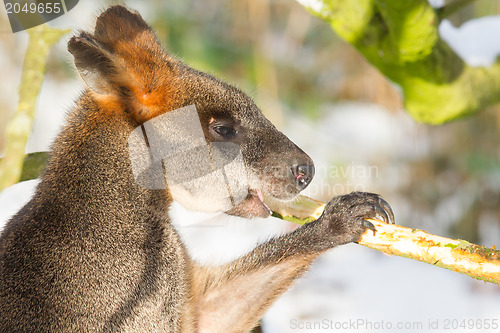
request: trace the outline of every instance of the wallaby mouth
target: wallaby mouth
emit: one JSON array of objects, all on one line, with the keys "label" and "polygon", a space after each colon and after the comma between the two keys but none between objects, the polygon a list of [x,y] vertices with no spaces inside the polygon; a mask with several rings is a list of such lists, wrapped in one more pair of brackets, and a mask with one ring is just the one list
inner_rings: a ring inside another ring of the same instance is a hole
[{"label": "wallaby mouth", "polygon": [[271,211],[269,207],[264,203],[264,196],[261,190],[249,190],[247,197],[237,204],[230,210],[225,213],[231,215],[248,218],[255,217],[268,217],[271,215]]},{"label": "wallaby mouth", "polygon": [[[226,214],[248,218],[255,217],[266,217],[270,216],[272,212],[267,203],[271,202],[270,205],[272,206],[277,204],[294,200],[300,192],[306,188],[310,183],[314,175],[314,167],[311,163],[307,165],[292,166],[291,171],[293,181],[287,178],[288,184],[284,186],[280,183],[270,182],[266,185],[270,185],[268,189],[264,191],[261,189],[249,189],[248,194],[243,200],[235,204]],[[280,191],[276,191],[278,187]]]}]

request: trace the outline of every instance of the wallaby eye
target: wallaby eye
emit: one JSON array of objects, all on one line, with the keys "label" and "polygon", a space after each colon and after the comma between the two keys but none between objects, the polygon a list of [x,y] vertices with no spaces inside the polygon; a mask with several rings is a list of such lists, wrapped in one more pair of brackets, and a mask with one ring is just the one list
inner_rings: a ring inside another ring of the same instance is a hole
[{"label": "wallaby eye", "polygon": [[236,136],[237,132],[233,127],[221,125],[217,125],[213,127],[213,129],[214,131],[221,136],[228,139],[233,138]]}]

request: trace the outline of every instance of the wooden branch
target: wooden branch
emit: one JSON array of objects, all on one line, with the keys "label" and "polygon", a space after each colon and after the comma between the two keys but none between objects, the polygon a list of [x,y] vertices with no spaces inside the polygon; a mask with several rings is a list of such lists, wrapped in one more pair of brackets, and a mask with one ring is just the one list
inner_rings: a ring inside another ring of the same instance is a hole
[{"label": "wooden branch", "polygon": [[[368,229],[358,242],[358,244],[386,253],[416,260],[464,274],[476,279],[500,285],[500,252],[494,246],[490,249],[461,240],[451,239],[427,233],[421,230],[389,224],[376,220],[370,219],[378,231],[374,234]],[[316,220],[321,214],[325,206],[322,202],[299,195],[297,200],[285,206],[274,201],[266,202],[273,211],[274,216],[296,223],[303,224]]]},{"label": "wooden branch", "polygon": [[500,285],[500,252],[494,248],[490,249],[461,240],[451,239],[427,233],[421,230],[408,228],[396,225],[387,224],[380,221],[369,219],[375,225],[377,232],[374,236],[372,232],[366,232],[362,237],[358,243],[385,253],[396,255],[413,259],[468,275],[476,279],[482,280]]},{"label": "wooden branch", "polygon": [[20,180],[24,158],[25,147],[32,128],[33,120],[35,113],[37,97],[43,81],[45,70],[46,58],[50,49],[63,35],[68,33],[70,30],[61,30],[51,28],[44,24],[28,30],[29,40],[24,61],[21,82],[19,88],[19,100],[17,108],[7,127],[7,144],[4,158],[0,162],[0,191],[5,188],[16,183]]}]

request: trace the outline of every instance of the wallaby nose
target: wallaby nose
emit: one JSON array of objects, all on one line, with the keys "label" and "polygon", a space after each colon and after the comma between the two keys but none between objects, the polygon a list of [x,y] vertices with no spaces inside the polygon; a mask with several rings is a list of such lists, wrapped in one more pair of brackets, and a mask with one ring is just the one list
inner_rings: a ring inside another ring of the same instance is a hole
[{"label": "wallaby nose", "polygon": [[299,165],[295,165],[291,167],[292,172],[301,191],[305,189],[309,184],[311,182],[314,175],[315,171],[314,165],[310,164],[303,164]]}]

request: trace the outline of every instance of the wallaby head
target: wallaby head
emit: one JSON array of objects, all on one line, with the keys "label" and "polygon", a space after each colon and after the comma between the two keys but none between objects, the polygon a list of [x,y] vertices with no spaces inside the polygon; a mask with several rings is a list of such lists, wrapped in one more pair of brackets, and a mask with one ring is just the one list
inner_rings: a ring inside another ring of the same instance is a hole
[{"label": "wallaby head", "polygon": [[[270,123],[251,99],[237,88],[187,66],[164,51],[153,31],[139,15],[121,6],[113,6],[98,17],[94,33],[82,32],[69,41],[68,48],[75,58],[75,64],[80,74],[88,86],[94,99],[103,112],[123,113],[138,126],[166,113],[191,105],[196,107],[203,136],[207,143],[231,143],[238,146],[245,166],[248,190],[245,198],[234,203],[226,213],[246,217],[267,216],[271,213],[263,202],[263,195],[280,200],[291,200],[309,184],[314,174],[313,162],[306,154]],[[182,141],[183,131],[169,134]],[[174,167],[181,169],[187,166],[180,163]]]}]

